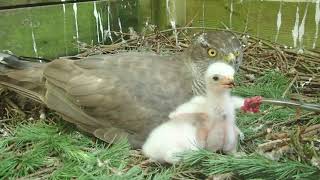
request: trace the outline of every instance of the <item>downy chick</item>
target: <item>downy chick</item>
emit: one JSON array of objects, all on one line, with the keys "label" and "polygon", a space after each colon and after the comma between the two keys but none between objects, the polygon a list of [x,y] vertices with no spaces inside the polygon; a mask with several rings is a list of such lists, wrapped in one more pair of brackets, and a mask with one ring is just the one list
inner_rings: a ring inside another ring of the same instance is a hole
[{"label": "downy chick", "polygon": [[196,123],[206,121],[206,117],[204,117],[199,113],[191,113],[184,116],[178,116],[162,124],[154,129],[149,135],[146,141],[142,147],[143,154],[153,160],[163,163],[165,162],[173,164],[178,162],[181,159],[176,155],[185,151],[192,150],[197,150],[200,148],[204,148],[204,144],[200,144],[197,134],[198,130]]},{"label": "downy chick", "polygon": [[194,124],[197,128],[197,134],[196,132],[198,143],[202,146],[211,151],[216,151],[220,150],[227,153],[236,151],[236,147],[238,140],[238,136],[243,139],[244,135],[236,125],[235,120],[235,110],[244,106],[244,98],[230,95],[230,90],[234,85],[234,68],[224,63],[218,62],[211,65],[206,72],[205,76],[206,88],[206,96],[198,96],[194,97],[188,102],[181,105],[169,115],[170,119],[175,119],[179,117],[186,117],[194,113],[201,114],[202,119]]},{"label": "downy chick", "polygon": [[[154,129],[150,134],[142,148],[144,154],[151,159],[161,162],[175,163],[179,161],[179,157],[176,157],[176,154],[189,150],[196,150],[199,148],[207,148],[214,151],[221,149],[222,144],[231,144],[231,147],[237,141],[238,129],[234,123],[234,107],[231,101],[231,97],[229,88],[233,87],[233,77],[234,71],[232,67],[226,64],[217,62],[209,66],[205,77],[207,89],[207,96],[195,96],[189,101],[181,105],[173,112],[169,114],[170,120]],[[230,145],[226,145],[228,150]],[[208,142],[208,140],[212,141],[214,142]]]},{"label": "downy chick", "polygon": [[208,114],[208,133],[206,141],[206,149],[214,152],[220,150],[226,153],[231,153],[236,152],[237,143],[239,133],[241,133],[237,126],[236,127],[235,118],[236,108],[241,105],[241,98],[231,96],[231,89],[234,85],[234,75],[235,71],[232,67],[226,64],[222,63],[215,63],[215,65],[209,67],[205,75],[206,86],[207,100],[206,106]]}]

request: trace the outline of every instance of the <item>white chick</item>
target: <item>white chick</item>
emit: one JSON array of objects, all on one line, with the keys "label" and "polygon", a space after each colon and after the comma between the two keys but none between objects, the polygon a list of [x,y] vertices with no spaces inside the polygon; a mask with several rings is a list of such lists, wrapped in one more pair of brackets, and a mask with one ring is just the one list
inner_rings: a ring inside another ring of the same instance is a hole
[{"label": "white chick", "polygon": [[230,88],[234,86],[233,79],[234,71],[232,67],[224,63],[218,62],[210,65],[205,76],[207,93],[207,96],[195,96],[189,101],[177,107],[178,108],[169,115],[170,120],[154,129],[150,134],[142,148],[143,153],[148,157],[154,160],[161,162],[175,163],[179,161],[179,157],[175,155],[179,153],[190,150],[196,150],[200,148],[206,148],[212,151],[222,150],[228,152],[236,150],[237,138],[239,130],[235,124],[235,106],[233,103],[230,93]]},{"label": "white chick", "polygon": [[197,96],[193,98],[188,102],[179,106],[174,112],[170,113],[169,118],[172,119],[182,116],[186,117],[192,113],[198,113],[202,114],[202,117],[207,116],[206,120],[202,121],[197,124],[197,134],[198,144],[205,144],[206,149],[213,151],[221,150],[227,153],[231,153],[235,152],[239,134],[241,140],[245,137],[235,123],[235,110],[243,106],[244,104],[244,99],[236,96],[231,96],[230,90],[234,85],[234,68],[224,63],[218,62],[209,66],[209,67],[205,75],[206,92],[206,96]]},{"label": "white chick", "polygon": [[204,145],[198,144],[199,140],[197,138],[197,122],[201,122],[204,118],[199,114],[195,113],[191,114],[191,113],[185,116],[178,116],[170,120],[155,128],[150,134],[146,141],[142,147],[142,151],[144,155],[145,155],[151,159],[160,162],[165,162],[173,164],[178,162],[181,158],[176,155],[185,151],[192,150],[197,150],[200,148],[204,148]]},{"label": "white chick", "polygon": [[235,123],[235,110],[237,105],[241,104],[241,98],[231,96],[230,90],[234,85],[234,75],[235,71],[231,66],[224,63],[220,63],[215,63],[209,67],[205,75],[207,99],[207,108],[209,123],[210,125],[206,143],[207,141],[206,148],[211,151],[216,151],[220,150],[226,153],[232,153],[236,152],[238,137],[240,131]]}]

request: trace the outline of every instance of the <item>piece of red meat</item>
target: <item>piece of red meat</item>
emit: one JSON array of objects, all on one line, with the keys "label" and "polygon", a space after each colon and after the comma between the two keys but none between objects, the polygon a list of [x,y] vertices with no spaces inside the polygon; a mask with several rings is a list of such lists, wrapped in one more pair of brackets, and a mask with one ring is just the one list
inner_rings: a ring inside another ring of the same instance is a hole
[{"label": "piece of red meat", "polygon": [[254,96],[256,97],[246,98],[244,101],[244,105],[240,108],[245,112],[251,112],[255,113],[259,112],[260,105],[262,101],[262,97],[260,96]]}]

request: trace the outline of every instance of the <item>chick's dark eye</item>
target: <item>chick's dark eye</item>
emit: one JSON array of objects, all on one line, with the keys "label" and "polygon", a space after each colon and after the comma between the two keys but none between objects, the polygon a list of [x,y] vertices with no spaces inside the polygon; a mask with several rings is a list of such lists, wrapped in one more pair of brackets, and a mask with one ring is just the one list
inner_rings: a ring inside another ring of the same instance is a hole
[{"label": "chick's dark eye", "polygon": [[219,79],[219,77],[218,76],[214,76],[211,78],[215,81],[218,81]]}]

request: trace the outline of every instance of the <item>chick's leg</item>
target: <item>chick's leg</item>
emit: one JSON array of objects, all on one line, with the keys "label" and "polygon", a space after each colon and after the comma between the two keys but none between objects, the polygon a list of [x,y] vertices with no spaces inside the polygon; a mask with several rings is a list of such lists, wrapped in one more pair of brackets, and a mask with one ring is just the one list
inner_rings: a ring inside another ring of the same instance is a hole
[{"label": "chick's leg", "polygon": [[226,123],[225,130],[225,140],[223,148],[223,151],[226,153],[233,154],[237,152],[238,134],[238,128],[234,125],[230,123]]},{"label": "chick's leg", "polygon": [[224,144],[225,138],[225,129],[223,124],[221,123],[217,123],[219,124],[216,124],[209,130],[207,140],[207,144],[206,149],[210,151],[215,152],[219,150],[222,150]]}]

